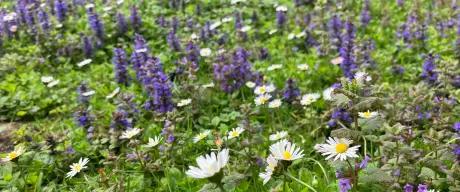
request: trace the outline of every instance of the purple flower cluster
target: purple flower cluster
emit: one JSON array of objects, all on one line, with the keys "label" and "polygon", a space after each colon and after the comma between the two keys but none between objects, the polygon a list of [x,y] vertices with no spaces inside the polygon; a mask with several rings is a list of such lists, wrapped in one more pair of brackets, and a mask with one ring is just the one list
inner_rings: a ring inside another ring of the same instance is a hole
[{"label": "purple flower cluster", "polygon": [[437,79],[440,73],[434,70],[437,65],[435,59],[439,59],[439,56],[432,54],[434,53],[430,53],[428,54],[423,55],[425,59],[425,62],[423,67],[423,71],[421,75],[425,82],[431,85],[433,85],[437,83]]},{"label": "purple flower cluster", "polygon": [[350,21],[344,23],[345,28],[345,32],[342,36],[342,46],[339,51],[342,58],[343,58],[343,62],[340,66],[342,70],[346,77],[350,79],[354,79],[354,71],[357,67],[355,60],[354,51],[355,47],[354,43],[355,35],[355,29],[354,24]]},{"label": "purple flower cluster", "polygon": [[252,75],[251,69],[251,64],[248,60],[248,53],[244,49],[238,48],[232,55],[232,57],[227,64],[225,60],[222,64],[213,64],[214,72],[214,78],[220,82],[220,86],[222,90],[228,93],[232,93],[237,90],[239,90],[244,83],[251,79]]},{"label": "purple flower cluster", "polygon": [[136,6],[134,5],[135,6],[131,6],[131,12],[130,17],[131,23],[133,26],[136,33],[139,33],[141,29],[142,25],[142,21],[138,13]]},{"label": "purple flower cluster", "polygon": [[340,178],[339,180],[339,184],[340,192],[347,192],[352,189],[351,184],[351,183],[350,179],[346,178]]},{"label": "purple flower cluster", "polygon": [[86,36],[84,37],[83,38],[82,47],[84,55],[88,58],[92,57],[93,53],[93,46],[91,37]]},{"label": "purple flower cluster", "polygon": [[125,34],[128,30],[127,24],[126,21],[124,14],[120,13],[118,13],[116,17],[116,21],[118,29],[117,33],[120,35],[121,35]]},{"label": "purple flower cluster", "polygon": [[84,81],[83,80],[77,90],[78,96],[78,97],[79,104],[89,104],[88,96],[85,96],[85,93],[89,91],[89,89],[87,83]]},{"label": "purple flower cluster", "polygon": [[110,127],[115,130],[125,130],[128,128],[133,126],[131,122],[128,119],[128,115],[129,115],[128,111],[124,110],[124,108],[122,107],[118,107],[117,111],[113,112],[112,114],[112,118]]},{"label": "purple flower cluster", "polygon": [[150,49],[149,48],[146,41],[142,35],[136,34],[135,37],[135,49],[131,55],[131,63],[134,70],[136,74],[137,80],[142,83],[142,72],[141,68],[146,62],[149,56]]},{"label": "purple flower cluster", "polygon": [[49,19],[49,17],[45,10],[42,8],[38,11],[37,15],[38,17],[38,21],[42,29],[45,33],[48,33],[50,28]]},{"label": "purple flower cluster", "polygon": [[115,77],[117,83],[126,85],[128,84],[129,76],[127,66],[128,68],[128,63],[126,59],[126,55],[122,48],[114,48],[114,55],[112,61],[114,65]]},{"label": "purple flower cluster", "polygon": [[94,9],[91,9],[87,12],[89,12],[88,19],[90,23],[91,29],[92,29],[95,36],[98,37],[101,42],[104,38],[104,30],[103,21],[99,19],[98,13],[97,15],[93,10]]},{"label": "purple flower cluster", "polygon": [[171,50],[178,52],[182,51],[181,50],[181,47],[179,43],[179,41],[175,33],[171,32],[170,32],[167,38],[167,41],[169,45]]},{"label": "purple flower cluster", "polygon": [[295,82],[296,81],[291,78],[290,78],[286,81],[284,89],[283,97],[284,101],[285,99],[288,103],[295,104],[293,103],[300,94],[299,90],[295,83]]},{"label": "purple flower cluster", "polygon": [[282,11],[277,11],[276,14],[276,23],[279,28],[285,27],[283,26],[286,24],[287,20],[286,16],[286,12]]},{"label": "purple flower cluster", "polygon": [[328,125],[331,127],[337,127],[337,120],[346,126],[352,125],[350,124],[354,122],[353,120],[351,112],[346,109],[342,108],[337,108],[332,114],[331,118],[328,122]]},{"label": "purple flower cluster", "polygon": [[339,15],[335,14],[331,16],[331,17],[329,20],[329,26],[330,40],[332,45],[336,47],[337,51],[340,51],[340,49],[342,46],[342,34],[341,36],[342,30],[342,23],[340,19]]},{"label": "purple flower cluster", "polygon": [[141,69],[143,74],[142,79],[142,83],[145,91],[149,94],[150,98],[145,103],[144,108],[149,110],[153,112],[158,112],[163,113],[172,111],[174,108],[174,104],[172,100],[172,93],[171,89],[172,85],[169,81],[168,76],[163,73],[162,64],[157,57],[150,57],[147,61],[145,65]]},{"label": "purple flower cluster", "polygon": [[66,14],[68,9],[67,8],[67,4],[65,0],[56,0],[54,6],[55,4],[56,16],[58,21],[62,23],[63,22],[66,20]]},{"label": "purple flower cluster", "polygon": [[366,28],[368,26],[371,19],[370,10],[370,0],[365,0],[363,1],[364,5],[360,16],[361,26],[361,27]]}]

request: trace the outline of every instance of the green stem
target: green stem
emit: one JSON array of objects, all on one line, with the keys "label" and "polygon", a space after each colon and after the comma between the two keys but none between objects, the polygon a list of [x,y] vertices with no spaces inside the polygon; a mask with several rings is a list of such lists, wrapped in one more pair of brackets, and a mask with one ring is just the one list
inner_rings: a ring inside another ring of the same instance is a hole
[{"label": "green stem", "polygon": [[327,184],[329,184],[329,182],[327,174],[324,168],[321,163],[316,160],[312,158],[305,158],[308,160],[314,161],[321,169],[324,175],[324,177],[326,181]]},{"label": "green stem", "polygon": [[289,174],[288,172],[284,171],[283,170],[283,175],[286,177],[288,177],[292,179],[293,180],[294,180],[310,189],[311,190],[315,192],[317,192],[313,187],[305,183]]},{"label": "green stem", "polygon": [[352,172],[353,187],[353,191],[357,192],[358,190],[358,178],[356,177],[357,175],[355,172],[355,171],[352,165],[348,159],[347,162]]}]

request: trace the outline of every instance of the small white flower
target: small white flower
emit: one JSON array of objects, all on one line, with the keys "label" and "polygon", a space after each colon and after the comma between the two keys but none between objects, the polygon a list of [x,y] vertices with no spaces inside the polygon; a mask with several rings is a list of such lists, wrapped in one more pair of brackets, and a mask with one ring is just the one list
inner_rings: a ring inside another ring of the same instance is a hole
[{"label": "small white flower", "polygon": [[378,114],[378,112],[374,112],[376,111],[370,112],[369,110],[366,112],[358,112],[358,114],[361,118],[365,118],[368,119],[376,117]]},{"label": "small white flower", "polygon": [[242,32],[246,32],[250,30],[251,30],[251,26],[245,26],[241,28],[240,31]]},{"label": "small white flower", "polygon": [[42,3],[41,2],[40,7],[46,7],[47,6],[46,3]]},{"label": "small white flower", "polygon": [[269,136],[269,139],[273,141],[281,139],[287,136],[288,134],[288,132],[286,131],[283,131],[279,132],[275,133],[277,134],[273,134]]},{"label": "small white flower", "polygon": [[145,48],[141,49],[138,49],[134,51],[137,53],[143,53],[149,51]]},{"label": "small white flower", "polygon": [[24,153],[23,149],[24,148],[20,147],[18,149],[11,152],[6,155],[6,157],[2,158],[2,161],[5,162],[9,162],[14,159],[18,157],[23,153]]},{"label": "small white flower", "polygon": [[128,130],[124,131],[126,132],[123,132],[121,137],[119,138],[124,139],[130,139],[135,136],[139,134],[141,130],[136,128],[129,129],[128,127]]},{"label": "small white flower", "polygon": [[114,90],[112,90],[114,91],[105,97],[108,99],[113,98],[115,96],[119,93],[120,89],[120,87],[118,87]]},{"label": "small white flower", "polygon": [[303,152],[304,151],[299,148],[296,148],[295,144],[291,144],[289,141],[285,140],[282,140],[270,146],[270,151],[273,155],[275,159],[279,160],[283,160],[292,161],[303,157],[304,156]]},{"label": "small white flower", "polygon": [[309,105],[315,102],[320,98],[320,94],[316,93],[311,93],[313,94],[306,94],[302,96],[301,103],[303,105]]},{"label": "small white flower", "polygon": [[210,25],[210,30],[213,30],[220,26],[222,23],[219,21]]},{"label": "small white flower", "polygon": [[162,139],[162,137],[158,136],[153,137],[155,138],[150,138],[149,137],[148,142],[145,146],[144,144],[145,147],[150,148],[154,147],[158,145]]},{"label": "small white flower", "polygon": [[270,180],[274,170],[275,170],[276,167],[278,162],[273,156],[271,153],[267,158],[266,160],[268,165],[265,170],[266,171],[259,174],[259,175],[263,180],[263,184],[265,184]]},{"label": "small white flower", "polygon": [[337,57],[339,58],[332,59],[331,62],[332,64],[336,65],[341,64],[344,60],[344,58],[342,57]]},{"label": "small white flower", "polygon": [[76,65],[79,67],[81,67],[91,63],[92,61],[92,59],[86,59]]},{"label": "small white flower", "polygon": [[189,170],[185,173],[190,177],[202,179],[200,178],[206,178],[211,177],[215,174],[219,172],[221,168],[225,167],[229,159],[229,151],[228,149],[224,149],[217,154],[217,156],[213,151],[210,155],[206,155],[200,156],[196,159],[197,165],[198,163],[199,168],[193,166],[189,166]]},{"label": "small white flower", "polygon": [[200,38],[199,37],[197,34],[193,33],[192,33],[190,38],[193,40]]},{"label": "small white flower", "polygon": [[12,32],[16,32],[17,30],[17,25],[14,25],[10,27],[10,31]]},{"label": "small white flower", "polygon": [[51,82],[54,78],[51,76],[44,76],[40,78],[42,79],[40,80],[44,83],[48,83]]},{"label": "small white flower", "polygon": [[223,18],[222,21],[223,22],[225,23],[228,22],[232,21],[234,19],[231,17],[225,17],[227,18]]},{"label": "small white flower", "polygon": [[86,10],[87,9],[92,8],[94,8],[94,4],[89,4],[85,5]]},{"label": "small white flower", "polygon": [[55,80],[53,81],[49,83],[48,83],[47,87],[51,88],[52,87],[56,85],[61,81],[59,80]]},{"label": "small white flower", "polygon": [[231,4],[235,4],[241,2],[246,2],[246,0],[232,0],[231,3]]},{"label": "small white flower", "polygon": [[200,50],[200,55],[204,57],[210,56],[212,52],[210,48],[204,48]]},{"label": "small white flower", "polygon": [[280,99],[276,99],[272,101],[271,101],[268,106],[270,107],[268,108],[277,108],[281,106],[282,102]]},{"label": "small white flower", "polygon": [[251,89],[255,87],[256,84],[254,82],[250,81],[248,81],[248,83],[247,81],[245,85],[250,88],[251,88]]},{"label": "small white flower", "polygon": [[294,33],[290,33],[288,36],[288,40],[291,40],[295,38],[295,34]]},{"label": "small white flower", "polygon": [[56,28],[62,28],[63,26],[64,25],[60,23],[56,25]]},{"label": "small white flower", "polygon": [[85,166],[89,161],[89,159],[87,158],[80,158],[79,162],[78,163],[74,163],[71,165],[70,166],[71,171],[67,173],[67,174],[66,178],[70,178],[74,176],[78,173],[83,169],[84,169],[88,168]]},{"label": "small white flower", "polygon": [[191,103],[192,99],[182,99],[184,100],[180,100],[180,101],[177,105],[178,107],[185,106]]},{"label": "small white flower", "polygon": [[277,29],[273,29],[269,31],[268,34],[271,35],[277,32]]},{"label": "small white flower", "polygon": [[276,7],[276,11],[281,11],[286,12],[288,10],[287,6],[283,5],[280,5]]},{"label": "small white flower", "polygon": [[323,98],[326,100],[332,100],[332,96],[334,89],[335,88],[330,87],[328,88],[323,91]]},{"label": "small white flower", "polygon": [[104,7],[103,10],[107,12],[108,11],[112,10],[113,8],[109,6],[108,7]]},{"label": "small white flower", "polygon": [[233,139],[231,138],[238,137],[243,131],[244,133],[244,129],[240,127],[236,127],[238,128],[233,128],[233,130],[228,133],[228,139]]},{"label": "small white flower", "polygon": [[274,91],[275,91],[276,87],[275,89],[274,85],[270,84],[268,85],[257,86],[254,90],[254,93],[258,95],[261,95],[265,93],[270,93]]},{"label": "small white flower", "polygon": [[216,85],[212,82],[210,82],[210,83],[202,85],[203,88],[208,88],[213,87]]},{"label": "small white flower", "polygon": [[334,161],[340,159],[341,161],[345,160],[349,157],[359,157],[356,153],[360,145],[350,147],[350,145],[354,141],[346,139],[345,138],[329,137],[327,141],[327,144],[319,144],[315,145],[314,149],[318,152],[322,154],[323,156],[327,156],[326,160],[333,158],[335,155]]},{"label": "small white flower", "polygon": [[195,142],[193,143],[196,143],[201,140],[207,137],[210,133],[209,129],[208,131],[207,129],[206,131],[201,133],[194,137],[193,141]]},{"label": "small white flower", "polygon": [[82,92],[82,96],[86,96],[84,97],[90,96],[96,93],[94,92],[96,91],[91,90],[83,93]]},{"label": "small white flower", "polygon": [[17,14],[13,12],[11,13],[6,14],[3,18],[3,20],[8,22],[14,20],[14,18],[15,18]]},{"label": "small white flower", "polygon": [[300,38],[306,35],[306,32],[303,31],[295,35],[296,38]]},{"label": "small white flower", "polygon": [[117,6],[118,5],[122,4],[124,1],[125,0],[117,0],[116,4],[117,2]]},{"label": "small white flower", "polygon": [[301,64],[297,66],[297,68],[303,71],[305,71],[309,69],[309,65],[305,64]]},{"label": "small white flower", "polygon": [[269,170],[272,170],[268,168],[270,167],[265,168],[268,169],[264,172],[259,173],[259,178],[260,176],[263,180],[263,185],[264,185],[270,180],[273,173],[274,172]]},{"label": "small white flower", "polygon": [[354,77],[357,81],[363,81],[363,80],[367,82],[371,81],[373,79],[365,72],[360,72],[362,71],[358,72],[357,72]]},{"label": "small white flower", "polygon": [[254,101],[255,101],[256,106],[258,106],[266,103],[272,96],[268,94],[263,94],[265,95],[260,95],[257,97],[256,97]]},{"label": "small white flower", "polygon": [[269,71],[271,71],[282,68],[283,65],[281,64],[275,64],[270,66],[266,69]]}]

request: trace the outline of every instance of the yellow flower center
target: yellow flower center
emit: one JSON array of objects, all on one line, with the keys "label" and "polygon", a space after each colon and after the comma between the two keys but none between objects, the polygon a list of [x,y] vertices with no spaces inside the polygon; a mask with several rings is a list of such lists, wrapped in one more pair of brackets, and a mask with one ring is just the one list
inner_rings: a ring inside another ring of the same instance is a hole
[{"label": "yellow flower center", "polygon": [[281,155],[287,160],[290,160],[292,156],[292,154],[290,152],[286,151]]},{"label": "yellow flower center", "polygon": [[279,107],[279,104],[278,103],[274,103],[273,106],[275,107]]},{"label": "yellow flower center", "polygon": [[208,166],[207,170],[208,169],[210,171],[212,171],[212,166]]},{"label": "yellow flower center", "polygon": [[199,135],[200,140],[201,139],[202,139],[206,137],[206,135],[202,133]]},{"label": "yellow flower center", "polygon": [[9,156],[10,161],[11,160],[19,156],[19,154],[15,152],[12,152]]},{"label": "yellow flower center", "polygon": [[302,68],[301,66],[302,70],[308,70],[308,66],[302,66]]},{"label": "yellow flower center", "polygon": [[260,92],[264,92],[265,91],[265,87],[260,87],[259,90]]},{"label": "yellow flower center", "polygon": [[81,170],[81,165],[79,164],[77,164],[74,168],[75,171],[77,171]]},{"label": "yellow flower center", "polygon": [[366,111],[368,112],[364,112],[363,115],[365,117],[370,117],[371,115],[370,111]]},{"label": "yellow flower center", "polygon": [[338,153],[342,153],[346,151],[347,151],[348,147],[347,145],[343,143],[340,143],[336,145],[336,152]]},{"label": "yellow flower center", "polygon": [[268,165],[268,166],[274,169],[275,167],[275,165],[271,164]]},{"label": "yellow flower center", "polygon": [[235,137],[236,135],[237,137],[239,133],[235,131],[231,133],[231,136]]},{"label": "yellow flower center", "polygon": [[223,141],[219,139],[220,140],[216,140],[215,143],[216,145],[220,147],[223,143]]},{"label": "yellow flower center", "polygon": [[276,139],[280,139],[281,137],[281,135],[280,134],[276,134]]},{"label": "yellow flower center", "polygon": [[261,99],[260,97],[260,102],[263,103],[264,103],[268,100],[264,97],[262,97]]}]

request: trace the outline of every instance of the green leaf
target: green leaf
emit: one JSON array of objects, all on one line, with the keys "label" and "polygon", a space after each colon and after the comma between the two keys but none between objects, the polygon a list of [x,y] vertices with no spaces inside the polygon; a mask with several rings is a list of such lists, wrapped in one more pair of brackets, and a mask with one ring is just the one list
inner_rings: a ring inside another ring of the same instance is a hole
[{"label": "green leaf", "polygon": [[217,126],[220,122],[220,118],[219,117],[215,117],[211,120],[211,123],[213,126]]},{"label": "green leaf", "polygon": [[424,166],[421,170],[420,175],[419,173],[419,178],[424,179],[434,179],[435,175],[435,173],[432,169],[425,167]]},{"label": "green leaf", "polygon": [[20,117],[21,117],[27,114],[27,112],[23,111],[18,111],[16,115]]},{"label": "green leaf", "polygon": [[360,176],[360,181],[371,184],[386,183],[392,183],[394,180],[394,178],[390,176],[390,175],[383,171],[379,168],[375,167],[370,167],[364,171],[366,175],[361,177]]}]

